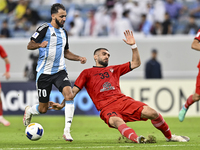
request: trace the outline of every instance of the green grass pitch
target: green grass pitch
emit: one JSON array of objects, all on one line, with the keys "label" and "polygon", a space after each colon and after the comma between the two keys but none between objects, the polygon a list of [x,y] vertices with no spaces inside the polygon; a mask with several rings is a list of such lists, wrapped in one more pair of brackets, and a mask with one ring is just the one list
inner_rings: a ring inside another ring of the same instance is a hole
[{"label": "green grass pitch", "polygon": [[36,122],[41,124],[44,128],[44,135],[40,140],[36,141],[30,141],[25,135],[25,128],[22,122],[23,116],[3,116],[11,122],[11,124],[9,127],[5,127],[0,123],[0,150],[25,150],[29,149],[38,150],[58,150],[62,149],[73,150],[83,150],[87,149],[92,150],[104,149],[111,150],[129,150],[131,149],[138,150],[200,150],[200,132],[199,128],[200,124],[200,118],[191,117],[187,117],[182,123],[178,121],[178,118],[172,117],[174,118],[163,117],[170,127],[172,134],[181,135],[185,135],[190,137],[190,142],[166,142],[164,137],[160,131],[154,128],[149,120],[145,122],[144,121],[127,123],[131,128],[133,128],[138,135],[142,135],[146,137],[149,135],[153,135],[156,137],[157,143],[140,144],[132,143],[119,142],[118,139],[120,137],[120,133],[115,129],[110,128],[97,116],[75,116],[73,120],[71,130],[71,134],[74,139],[74,142],[67,142],[62,139],[62,137],[64,126],[64,116],[35,116],[32,118],[32,122]]}]

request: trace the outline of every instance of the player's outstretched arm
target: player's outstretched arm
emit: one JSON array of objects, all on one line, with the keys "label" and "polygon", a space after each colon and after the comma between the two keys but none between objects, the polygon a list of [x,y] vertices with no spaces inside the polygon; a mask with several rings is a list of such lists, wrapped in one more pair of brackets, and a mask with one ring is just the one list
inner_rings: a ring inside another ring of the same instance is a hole
[{"label": "player's outstretched arm", "polygon": [[[65,108],[65,100],[66,102],[65,98],[61,104],[50,101],[49,104],[49,109],[48,107],[49,111],[51,109],[57,110],[61,110],[64,106]],[[80,90],[80,89],[75,86],[74,86],[72,90],[73,95],[73,99],[76,95]]]},{"label": "player's outstretched arm", "polygon": [[69,51],[69,49],[66,49],[64,52],[64,57],[67,59],[76,61],[80,61],[82,63],[80,64],[85,64],[87,60],[85,57],[83,57],[76,55]]},{"label": "player's outstretched arm", "polygon": [[195,50],[200,51],[200,45],[198,40],[196,39],[194,39],[192,43],[191,48]]},{"label": "player's outstretched arm", "polygon": [[134,69],[140,66],[141,63],[140,58],[140,57],[137,46],[136,45],[135,39],[133,35],[133,32],[128,30],[127,29],[124,33],[126,39],[123,39],[123,41],[127,44],[131,46],[132,50],[132,58],[131,65],[131,69]]},{"label": "player's outstretched arm", "polygon": [[37,49],[41,47],[43,47],[43,48],[47,46],[48,42],[49,41],[44,41],[41,43],[37,43],[33,40],[32,40],[28,43],[27,48],[29,50],[33,50]]}]

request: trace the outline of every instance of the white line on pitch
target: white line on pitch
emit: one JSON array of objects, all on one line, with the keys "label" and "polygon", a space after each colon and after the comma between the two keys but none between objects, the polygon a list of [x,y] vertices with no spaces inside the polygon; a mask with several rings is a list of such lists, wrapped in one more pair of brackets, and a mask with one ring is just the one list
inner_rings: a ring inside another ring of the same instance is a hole
[{"label": "white line on pitch", "polygon": [[[123,148],[123,147],[125,148],[128,147],[126,148],[131,147],[176,147],[174,146],[179,147],[188,146],[186,147],[191,146],[200,146],[200,144],[192,144],[182,145],[184,144],[180,145],[151,145],[147,144],[149,145],[142,144],[144,145],[140,144],[142,145],[132,146],[94,146],[88,147],[90,146],[82,147],[66,147],[64,148],[73,149],[87,149],[92,148],[90,149],[101,148],[116,148],[118,147]],[[48,148],[55,149],[61,149],[64,147],[39,147],[35,148],[2,148],[4,149],[0,148],[0,150],[19,150],[34,149],[32,150],[37,149],[50,149]]]}]

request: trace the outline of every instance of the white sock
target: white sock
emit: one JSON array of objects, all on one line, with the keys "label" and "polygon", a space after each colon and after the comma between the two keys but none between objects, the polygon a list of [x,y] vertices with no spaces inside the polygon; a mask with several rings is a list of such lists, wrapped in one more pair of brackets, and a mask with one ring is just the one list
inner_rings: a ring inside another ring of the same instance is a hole
[{"label": "white sock", "polygon": [[39,105],[40,104],[36,104],[34,105],[30,108],[28,112],[33,115],[39,115],[40,113],[38,109]]},{"label": "white sock", "polygon": [[65,106],[65,125],[64,132],[67,131],[65,132],[70,132],[70,129],[72,121],[74,114],[74,101],[72,100],[70,101],[66,101]]}]

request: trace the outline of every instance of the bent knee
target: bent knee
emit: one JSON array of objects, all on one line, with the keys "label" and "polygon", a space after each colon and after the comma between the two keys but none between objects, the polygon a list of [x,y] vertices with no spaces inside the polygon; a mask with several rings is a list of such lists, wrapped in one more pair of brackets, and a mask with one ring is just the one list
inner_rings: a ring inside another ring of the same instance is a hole
[{"label": "bent knee", "polygon": [[153,120],[154,119],[155,119],[159,117],[159,113],[153,109],[151,116]]},{"label": "bent knee", "polygon": [[193,101],[197,101],[200,100],[200,95],[198,94],[194,94],[193,97]]},{"label": "bent knee", "polygon": [[65,100],[73,100],[74,96],[73,93],[68,93],[70,94],[65,95],[64,99],[65,97]]},{"label": "bent knee", "polygon": [[144,106],[144,109],[142,111],[141,118],[154,119],[156,119],[159,115],[159,113],[155,110],[152,108],[148,106]]},{"label": "bent knee", "polygon": [[115,128],[118,128],[120,125],[125,123],[120,117],[112,116],[114,117],[110,117],[109,120],[109,125]]}]

